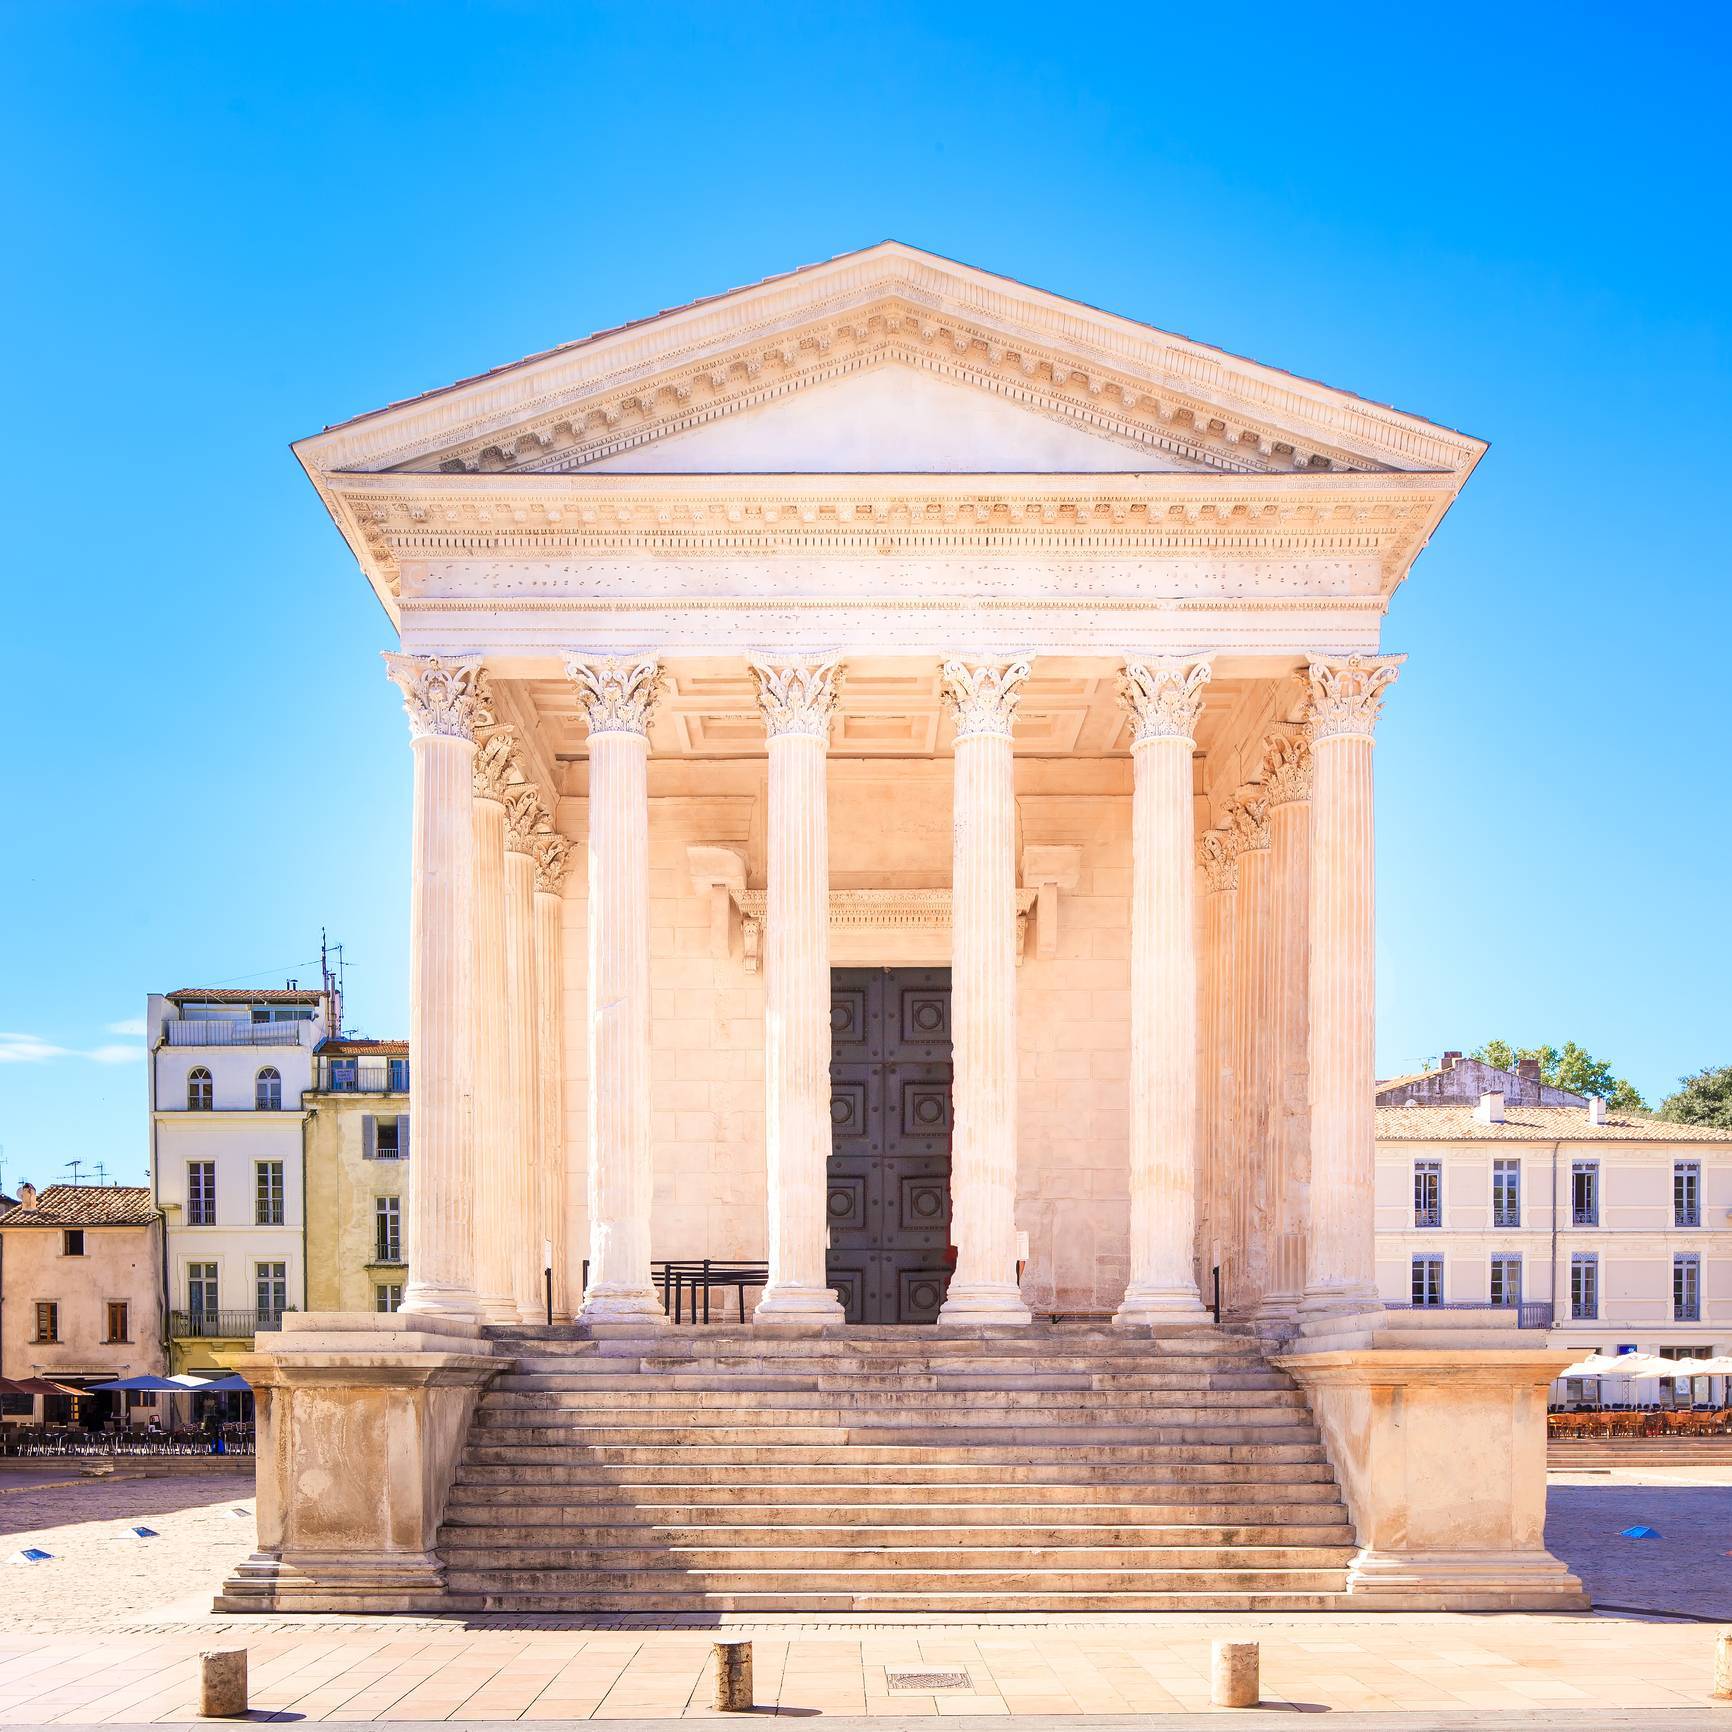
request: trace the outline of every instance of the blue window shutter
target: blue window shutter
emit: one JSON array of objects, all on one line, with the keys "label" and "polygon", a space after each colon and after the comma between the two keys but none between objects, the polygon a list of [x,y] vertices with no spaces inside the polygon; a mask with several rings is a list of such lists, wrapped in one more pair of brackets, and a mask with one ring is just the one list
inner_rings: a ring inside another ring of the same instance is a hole
[{"label": "blue window shutter", "polygon": [[364,1115],[362,1123],[362,1147],[363,1157],[370,1160],[376,1158],[376,1118],[372,1115]]},{"label": "blue window shutter", "polygon": [[406,1113],[397,1117],[399,1158],[405,1160],[409,1158],[410,1150],[410,1117]]}]

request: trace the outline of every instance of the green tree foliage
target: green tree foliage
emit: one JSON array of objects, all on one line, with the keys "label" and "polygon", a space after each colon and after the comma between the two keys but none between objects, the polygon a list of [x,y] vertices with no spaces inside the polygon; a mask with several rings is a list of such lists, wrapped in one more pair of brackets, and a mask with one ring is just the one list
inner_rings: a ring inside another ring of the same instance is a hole
[{"label": "green tree foliage", "polygon": [[1732,1129],[1732,1065],[1706,1068],[1680,1079],[1680,1088],[1663,1102],[1659,1110],[1660,1117],[1673,1122]]},{"label": "green tree foliage", "polygon": [[1641,1094],[1631,1083],[1615,1074],[1609,1062],[1595,1058],[1577,1042],[1566,1042],[1562,1049],[1548,1045],[1517,1049],[1504,1040],[1492,1040],[1475,1049],[1469,1056],[1504,1070],[1514,1070],[1522,1060],[1538,1060],[1540,1078],[1544,1083],[1580,1094],[1601,1096],[1613,1110],[1646,1110]]}]

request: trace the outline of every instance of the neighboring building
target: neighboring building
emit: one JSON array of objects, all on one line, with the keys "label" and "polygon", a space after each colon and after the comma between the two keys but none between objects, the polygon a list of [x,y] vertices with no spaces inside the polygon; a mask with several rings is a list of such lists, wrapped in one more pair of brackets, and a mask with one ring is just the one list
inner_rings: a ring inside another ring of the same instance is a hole
[{"label": "neighboring building", "polygon": [[1417,1105],[1476,1105],[1486,1092],[1501,1091],[1507,1107],[1586,1107],[1586,1096],[1542,1082],[1538,1060],[1521,1059],[1513,1070],[1504,1070],[1458,1051],[1445,1051],[1439,1068],[1377,1083],[1376,1102],[1378,1107]]},{"label": "neighboring building", "polygon": [[[40,1376],[73,1387],[164,1370],[163,1292],[164,1222],[146,1187],[55,1185],[40,1191],[25,1183],[16,1203],[0,1212],[0,1375],[20,1379]],[[6,1419],[65,1418],[66,1398],[3,1397]],[[125,1410],[112,1396],[103,1396],[95,1416]],[[149,1400],[133,1403],[135,1418],[151,1410]]]},{"label": "neighboring building", "polygon": [[[1633,1348],[1669,1357],[1719,1355],[1732,1349],[1732,1130],[1669,1123],[1638,1112],[1610,1111],[1596,1098],[1571,1106],[1512,1105],[1495,1086],[1475,1099],[1378,1107],[1376,1204],[1379,1289],[1386,1304],[1402,1306],[1521,1306],[1521,1320],[1579,1355]],[[1512,1093],[1523,1078],[1474,1065],[1471,1080],[1501,1083]]]},{"label": "neighboring building", "polygon": [[326,1040],[315,1055],[314,1087],[302,1098],[307,1111],[307,1285],[309,1309],[322,1311],[397,1310],[408,1273],[405,1252],[410,1179],[409,1059],[407,1041],[337,1039]]},{"label": "neighboring building", "polygon": [[149,998],[147,1025],[150,1048],[153,1193],[167,1216],[172,1371],[215,1369],[249,1344],[257,1328],[275,1328],[284,1309],[306,1309],[304,1149],[305,1095],[314,1085],[314,1051],[333,1030],[332,996],[291,986],[277,991],[243,991],[191,988]]}]

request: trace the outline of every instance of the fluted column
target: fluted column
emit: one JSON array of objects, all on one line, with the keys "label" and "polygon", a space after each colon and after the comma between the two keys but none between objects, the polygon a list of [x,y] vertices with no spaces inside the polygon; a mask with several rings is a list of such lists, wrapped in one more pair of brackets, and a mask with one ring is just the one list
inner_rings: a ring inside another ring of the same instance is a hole
[{"label": "fluted column", "polygon": [[826,1267],[827,1165],[831,1147],[831,1005],[829,955],[827,750],[839,664],[832,658],[813,661],[752,664],[767,732],[768,778],[765,1002],[766,1152],[769,1279],[754,1313],[754,1322],[842,1323],[846,1314],[828,1284]]},{"label": "fluted column", "polygon": [[1213,1284],[1208,1271],[1219,1266],[1225,1287],[1242,1259],[1233,1235],[1236,1227],[1232,1183],[1236,1126],[1236,1092],[1233,1065],[1232,985],[1238,880],[1237,838],[1228,830],[1212,829],[1198,837],[1198,859],[1205,885],[1202,951],[1203,978],[1201,1048],[1203,1069],[1201,1119],[1205,1192],[1208,1197],[1210,1236],[1205,1245],[1204,1298],[1213,1304]]},{"label": "fluted column", "polygon": [[657,660],[572,657],[565,662],[589,722],[588,957],[589,1102],[588,1123],[589,1278],[579,1317],[585,1322],[666,1322],[665,1313],[651,1279],[650,1000],[648,868],[647,726],[661,689]]},{"label": "fluted column", "polygon": [[1194,730],[1211,669],[1207,661],[1126,663],[1119,696],[1131,713],[1133,762],[1130,1053],[1130,1280],[1114,1321],[1122,1325],[1198,1325],[1206,1321],[1194,1274],[1197,1163],[1198,1017],[1192,797]]},{"label": "fluted column", "polygon": [[556,1323],[570,1321],[572,1313],[568,1260],[566,1159],[563,1110],[563,882],[571,845],[566,838],[549,830],[535,835],[534,956],[536,1011],[539,1212],[546,1238],[550,1241],[553,1278],[553,1315]]},{"label": "fluted column", "polygon": [[1265,1302],[1266,1314],[1291,1322],[1303,1294],[1306,1227],[1309,1212],[1310,1166],[1308,1093],[1310,821],[1311,761],[1309,744],[1300,726],[1278,728],[1266,741],[1262,779],[1269,796],[1271,924],[1274,979],[1270,1139],[1274,1233],[1271,1287]]},{"label": "fluted column", "polygon": [[414,766],[410,958],[411,1113],[415,1129],[415,1177],[407,1213],[409,1273],[402,1311],[468,1320],[477,1318],[470,1216],[474,1185],[469,1123],[474,857],[471,805],[476,725],[485,711],[485,677],[479,664],[387,653],[387,674],[402,689],[411,728]]},{"label": "fluted column", "polygon": [[943,694],[955,720],[952,907],[953,1140],[951,1194],[956,1267],[938,1321],[947,1325],[1027,1325],[1031,1316],[1020,1295],[1016,1267],[1017,1097],[1015,816],[1012,723],[1020,686],[1031,670],[1027,661],[978,665],[952,660],[943,665]]},{"label": "fluted column", "polygon": [[520,785],[507,794],[505,840],[505,933],[508,1043],[508,1188],[511,1200],[507,1240],[512,1297],[518,1317],[525,1322],[545,1321],[543,1254],[545,1235],[539,1153],[540,1123],[536,985],[534,967],[534,835],[546,822],[546,813],[534,788]]},{"label": "fluted column", "polygon": [[491,1323],[518,1322],[510,1264],[514,1149],[510,1102],[509,1013],[505,920],[505,795],[514,771],[515,737],[509,728],[492,729],[475,756],[472,812],[475,866],[473,937],[475,987],[472,1001],[473,1101],[475,1184],[469,1217],[475,1244],[476,1285],[483,1319]]},{"label": "fluted column", "polygon": [[1373,732],[1387,688],[1396,677],[1400,658],[1349,658],[1311,663],[1312,841],[1310,908],[1310,988],[1311,1208],[1304,1313],[1309,1317],[1377,1310],[1374,1244],[1375,893],[1374,888]]},{"label": "fluted column", "polygon": [[1238,1212],[1235,1236],[1241,1255],[1225,1298],[1227,1308],[1234,1316],[1245,1317],[1258,1311],[1269,1289],[1272,1257],[1269,1165],[1270,1090],[1272,1041],[1273,959],[1270,928],[1270,843],[1266,791],[1257,784],[1240,789],[1228,812],[1238,843],[1239,886],[1236,899],[1233,989],[1233,1038],[1235,1089],[1234,1195]]}]

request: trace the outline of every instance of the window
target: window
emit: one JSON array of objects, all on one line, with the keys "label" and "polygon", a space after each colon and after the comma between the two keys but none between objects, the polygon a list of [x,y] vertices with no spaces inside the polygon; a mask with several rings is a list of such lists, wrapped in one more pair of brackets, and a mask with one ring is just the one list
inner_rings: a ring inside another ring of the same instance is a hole
[{"label": "window", "polygon": [[1572,1225],[1577,1226],[1598,1226],[1600,1213],[1599,1180],[1599,1162],[1592,1160],[1575,1161],[1572,1166]]},{"label": "window", "polygon": [[375,1303],[377,1311],[383,1313],[395,1312],[401,1307],[403,1296],[403,1286],[399,1283],[384,1283],[375,1285]]},{"label": "window", "polygon": [[1696,1228],[1700,1226],[1700,1162],[1692,1161],[1675,1161],[1673,1171],[1674,1223],[1676,1227]]},{"label": "window", "polygon": [[388,1060],[388,1069],[389,1087],[392,1092],[407,1092],[409,1088],[409,1060],[405,1057],[393,1057]]},{"label": "window", "polygon": [[282,1106],[282,1082],[280,1072],[274,1067],[265,1067],[258,1072],[255,1082],[255,1106],[257,1110],[266,1111],[280,1110]]},{"label": "window", "polygon": [[407,1114],[381,1118],[368,1115],[363,1118],[362,1131],[363,1158],[387,1160],[407,1159],[409,1151],[409,1123]]},{"label": "window", "polygon": [[260,1262],[255,1265],[256,1293],[256,1307],[259,1322],[274,1327],[286,1307],[286,1263],[281,1261]]},{"label": "window", "polygon": [[187,1081],[187,1106],[190,1111],[211,1111],[214,1106],[214,1087],[211,1072],[202,1065],[189,1071]]},{"label": "window", "polygon": [[1505,1254],[1493,1254],[1490,1266],[1490,1303],[1495,1306],[1520,1306],[1522,1291],[1522,1260],[1519,1255]]},{"label": "window", "polygon": [[376,1261],[380,1263],[397,1263],[402,1261],[401,1214],[400,1198],[393,1196],[381,1196],[376,1199],[375,1215],[376,1235]]},{"label": "window", "polygon": [[1436,1255],[1419,1255],[1412,1259],[1412,1305],[1417,1308],[1441,1306],[1443,1302],[1443,1258]]},{"label": "window", "polygon": [[1492,1182],[1493,1190],[1493,1225],[1497,1228],[1519,1228],[1521,1224],[1520,1185],[1520,1161],[1515,1159],[1498,1159],[1493,1162]]},{"label": "window", "polygon": [[188,1310],[195,1315],[213,1314],[218,1308],[218,1265],[214,1262],[191,1263],[187,1266]]},{"label": "window", "polygon": [[1673,1315],[1675,1321],[1698,1321],[1700,1317],[1700,1257],[1696,1254],[1678,1254],[1673,1257]]},{"label": "window", "polygon": [[193,1161],[188,1163],[187,1208],[188,1225],[214,1225],[216,1221],[216,1169],[214,1161]]},{"label": "window", "polygon": [[36,1329],[34,1340],[38,1343],[55,1343],[59,1341],[59,1308],[57,1302],[39,1301],[35,1305],[35,1319]]},{"label": "window", "polygon": [[105,1340],[109,1343],[123,1343],[129,1340],[129,1303],[124,1301],[108,1301],[105,1308],[106,1324]]},{"label": "window", "polygon": [[1571,1256],[1571,1317],[1575,1320],[1595,1320],[1598,1316],[1598,1258],[1596,1253],[1578,1253]]},{"label": "window", "polygon": [[1416,1160],[1414,1164],[1414,1226],[1421,1228],[1441,1227],[1441,1162],[1433,1160]]},{"label": "window", "polygon": [[284,1163],[280,1161],[261,1161],[255,1163],[256,1181],[256,1200],[255,1225],[280,1225],[284,1223]]},{"label": "window", "polygon": [[81,1257],[86,1254],[85,1235],[83,1229],[66,1229],[63,1233],[63,1256]]}]

